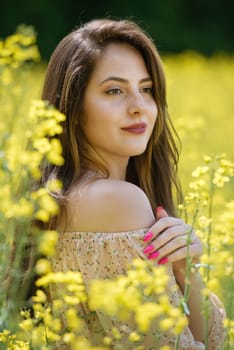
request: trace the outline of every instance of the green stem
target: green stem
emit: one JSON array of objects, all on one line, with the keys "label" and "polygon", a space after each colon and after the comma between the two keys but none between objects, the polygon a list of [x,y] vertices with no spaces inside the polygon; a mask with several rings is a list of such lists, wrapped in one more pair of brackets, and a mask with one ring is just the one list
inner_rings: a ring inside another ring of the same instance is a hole
[{"label": "green stem", "polygon": [[[215,163],[211,169],[210,179],[209,194],[209,200],[208,215],[209,223],[207,231],[207,238],[206,242],[207,250],[207,254],[208,258],[210,257],[211,253],[211,243],[212,225],[213,205],[214,190],[213,177],[214,179]],[[209,322],[209,298],[207,295],[204,299],[205,327],[205,349],[208,350],[208,342]],[[208,264],[206,271],[205,277],[206,283],[207,284],[210,279],[210,265]]]},{"label": "green stem", "polygon": [[186,252],[186,269],[185,282],[184,297],[184,301],[187,303],[189,295],[190,287],[190,279],[191,273],[192,261],[189,250],[190,245],[191,241],[191,235],[193,231],[194,227],[199,211],[199,201],[193,217],[191,228],[188,233],[187,243]]}]

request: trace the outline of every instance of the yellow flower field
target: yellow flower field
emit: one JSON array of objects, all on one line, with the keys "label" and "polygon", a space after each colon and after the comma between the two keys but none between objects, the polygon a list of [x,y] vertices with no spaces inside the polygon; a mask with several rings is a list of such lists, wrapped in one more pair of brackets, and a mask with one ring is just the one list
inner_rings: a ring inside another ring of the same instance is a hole
[{"label": "yellow flower field", "polygon": [[[174,56],[164,58],[164,62],[167,76],[169,110],[176,127],[182,140],[181,175],[183,180],[183,184],[187,185],[191,176],[193,169],[200,164],[203,155],[217,154],[226,153],[228,158],[234,160],[234,154],[233,142],[234,128],[233,121],[234,115],[233,108],[234,82],[233,84],[234,72],[234,57],[222,55],[219,55],[207,58],[193,52],[186,52],[186,53]],[[233,182],[232,187],[228,186],[226,193],[232,198],[232,194]]]},{"label": "yellow flower field", "polygon": [[[40,99],[40,92],[46,65],[41,63],[33,28],[20,26],[17,33],[0,42],[0,247],[0,349],[19,350],[43,350],[59,348],[62,343],[73,350],[108,350],[115,343],[121,350],[121,335],[118,328],[113,329],[113,334],[97,346],[90,344],[84,336],[82,320],[74,310],[82,302],[88,302],[90,310],[99,309],[122,322],[133,316],[136,324],[136,331],[130,333],[128,339],[134,350],[144,350],[141,344],[142,334],[150,328],[152,322],[157,322],[160,330],[171,330],[177,337],[187,324],[186,315],[187,310],[186,299],[190,289],[188,284],[180,308],[172,308],[164,293],[167,283],[163,267],[155,269],[150,263],[134,261],[127,274],[113,281],[95,281],[87,293],[84,288],[80,273],[53,273],[49,260],[55,251],[58,235],[56,231],[39,229],[31,226],[33,219],[45,222],[58,211],[57,205],[49,194],[62,185],[56,181],[48,184],[48,189],[32,186],[40,180],[41,172],[40,168],[44,159],[56,165],[63,165],[62,150],[56,136],[62,132],[61,124],[66,117]],[[215,292],[224,303],[227,313],[225,324],[227,331],[225,345],[219,350],[230,350],[234,348],[234,315],[233,308],[234,270],[234,183],[232,178],[234,173],[234,149],[232,145],[234,133],[233,115],[234,99],[234,57],[222,55],[206,58],[196,53],[187,52],[179,55],[163,57],[167,77],[169,110],[182,142],[180,174],[185,194],[184,203],[178,203],[178,212],[195,227],[204,244],[204,255],[199,266],[192,264],[188,256],[188,275],[194,268],[200,268],[206,285],[204,292],[204,313],[207,314],[206,300],[210,292]],[[33,277],[32,270],[37,272],[36,290],[30,304],[22,308],[22,300],[27,300],[27,291]],[[60,286],[57,298],[51,302],[44,290],[55,283]],[[64,330],[62,319],[67,324]],[[167,345],[162,350],[171,350]]]}]

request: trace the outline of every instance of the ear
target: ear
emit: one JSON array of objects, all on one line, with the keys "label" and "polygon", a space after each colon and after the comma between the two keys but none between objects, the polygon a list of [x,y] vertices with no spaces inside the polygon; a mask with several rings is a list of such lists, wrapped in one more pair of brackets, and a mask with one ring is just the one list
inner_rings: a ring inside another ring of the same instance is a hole
[{"label": "ear", "polygon": [[156,217],[158,221],[160,218],[167,217],[168,215],[166,211],[163,207],[160,206],[156,208]]}]

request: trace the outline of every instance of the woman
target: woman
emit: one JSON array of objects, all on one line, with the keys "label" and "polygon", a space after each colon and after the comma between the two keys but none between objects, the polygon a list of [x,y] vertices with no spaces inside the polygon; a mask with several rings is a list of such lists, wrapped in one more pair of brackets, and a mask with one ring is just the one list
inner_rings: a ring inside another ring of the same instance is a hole
[{"label": "woman", "polygon": [[[53,178],[59,178],[63,184],[63,192],[59,199],[61,211],[54,225],[61,232],[55,264],[55,270],[80,270],[86,285],[94,278],[111,278],[124,272],[133,258],[150,259],[156,264],[165,264],[168,268],[168,272],[179,288],[170,295],[173,304],[177,304],[185,285],[186,234],[190,227],[176,216],[172,193],[174,186],[180,198],[181,194],[176,174],[178,154],[173,136],[174,132],[167,110],[165,83],[165,78],[160,58],[152,41],[137,25],[129,21],[95,20],[74,31],[62,40],[52,55],[45,80],[43,97],[65,114],[67,118],[64,124],[64,131],[61,137],[65,162],[62,168],[50,165],[44,171],[44,183]],[[202,283],[200,274],[196,272],[191,275],[191,289],[188,305],[190,310],[189,327],[184,330],[181,336],[180,349],[204,349],[204,320],[201,309],[202,295]],[[222,319],[224,312],[216,304],[214,299],[210,300],[209,349],[217,349],[223,337]],[[190,251],[191,257],[197,260],[202,253],[202,243],[193,231],[191,235]],[[109,331],[101,315],[96,314],[91,324],[87,325],[95,342],[95,330],[92,323],[101,327],[103,335]],[[162,334],[161,344],[172,344],[176,341],[170,334]],[[156,349],[155,344],[146,339],[145,349]]]}]

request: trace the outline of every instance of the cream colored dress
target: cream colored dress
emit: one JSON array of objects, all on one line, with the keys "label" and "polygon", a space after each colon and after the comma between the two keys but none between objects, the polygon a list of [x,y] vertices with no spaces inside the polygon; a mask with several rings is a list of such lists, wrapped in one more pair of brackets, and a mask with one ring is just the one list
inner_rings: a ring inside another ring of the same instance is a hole
[{"label": "cream colored dress", "polygon": [[[111,279],[121,274],[125,274],[127,267],[134,258],[146,259],[143,250],[145,246],[143,238],[148,229],[143,229],[135,231],[112,233],[74,232],[69,232],[61,233],[59,238],[57,254],[54,260],[54,271],[80,271],[86,286],[93,279]],[[114,320],[108,320],[106,316],[99,312],[90,315],[85,305],[82,305],[82,313],[86,315],[86,323],[89,338],[96,344],[101,340],[103,336],[108,335],[114,326],[118,326]],[[209,331],[209,350],[213,350],[218,349],[223,340],[224,336],[223,321],[225,314],[223,307],[217,297],[211,295],[211,302],[213,306],[213,317],[211,329]],[[204,349],[204,344],[195,341],[189,328],[185,328],[181,335],[179,350],[199,350]],[[170,333],[165,333],[160,335],[160,346],[165,345],[169,345],[172,349],[175,343],[176,337]],[[144,350],[158,350],[158,345],[156,346],[153,334],[147,334],[144,343]],[[180,301],[181,295],[179,288],[172,290],[170,300],[172,305],[178,305]],[[134,345],[128,342],[123,333],[124,349],[133,349]],[[171,264],[167,264],[171,283],[176,283],[172,270]]]}]

